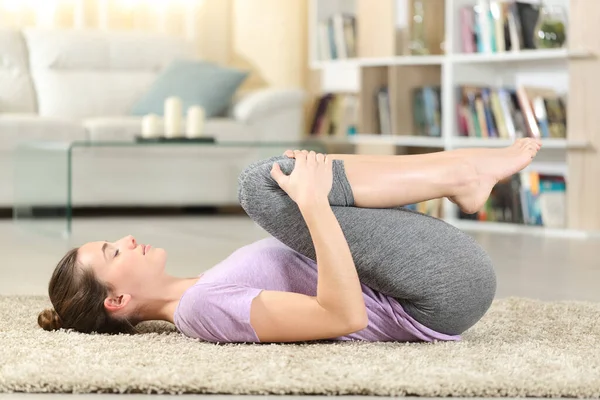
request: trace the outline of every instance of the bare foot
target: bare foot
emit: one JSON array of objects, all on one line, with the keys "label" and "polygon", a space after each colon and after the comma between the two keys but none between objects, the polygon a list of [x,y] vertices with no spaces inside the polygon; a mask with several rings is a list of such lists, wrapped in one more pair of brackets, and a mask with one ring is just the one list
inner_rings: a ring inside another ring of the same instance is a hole
[{"label": "bare foot", "polygon": [[448,198],[453,202],[458,205],[463,212],[470,214],[478,212],[484,205],[497,182],[520,171],[529,165],[541,147],[541,141],[529,138],[516,139],[514,144],[509,147],[500,149],[467,149],[459,155],[465,162],[465,170],[468,176],[465,180],[465,184],[457,188],[457,195]]}]

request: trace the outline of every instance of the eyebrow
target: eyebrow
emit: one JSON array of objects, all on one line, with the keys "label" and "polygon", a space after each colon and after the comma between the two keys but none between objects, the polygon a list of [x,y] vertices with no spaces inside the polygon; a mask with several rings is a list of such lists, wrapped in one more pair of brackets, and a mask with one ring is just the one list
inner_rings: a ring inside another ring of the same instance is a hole
[{"label": "eyebrow", "polygon": [[107,259],[106,254],[106,252],[105,252],[108,245],[108,244],[109,243],[105,242],[102,247],[102,252],[105,260]]}]

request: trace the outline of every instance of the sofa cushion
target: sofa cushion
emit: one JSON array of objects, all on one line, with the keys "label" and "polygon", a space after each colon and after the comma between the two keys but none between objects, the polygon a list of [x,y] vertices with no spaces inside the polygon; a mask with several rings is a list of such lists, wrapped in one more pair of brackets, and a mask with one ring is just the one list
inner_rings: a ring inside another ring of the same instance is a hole
[{"label": "sofa cushion", "polygon": [[189,60],[176,60],[159,76],[145,95],[134,105],[132,113],[136,115],[143,115],[151,113],[163,115],[165,100],[172,95],[182,99],[184,114],[190,106],[198,105],[203,107],[207,118],[218,116],[226,112],[234,94],[249,74],[248,72],[220,66],[212,63]]},{"label": "sofa cushion", "polygon": [[156,74],[148,71],[140,71],[133,73],[125,71],[77,70],[33,70],[32,74],[35,81],[38,96],[39,110],[39,115],[78,119],[94,117],[128,115],[134,103],[147,89],[155,79]]},{"label": "sofa cushion", "polygon": [[52,141],[57,140],[66,141],[85,140],[86,136],[84,127],[77,121],[68,119],[52,117],[40,117],[34,114],[0,114],[0,150],[7,151],[12,151],[19,142],[37,140],[45,140]]},{"label": "sofa cushion", "polygon": [[132,106],[148,89],[160,72],[175,58],[194,58],[193,47],[189,42],[172,36],[134,32],[110,32],[90,30],[26,29],[24,33],[29,51],[31,72],[35,86],[40,115],[82,119],[110,115],[130,115]]},{"label": "sofa cushion", "polygon": [[[111,117],[84,119],[83,123],[90,140],[101,141],[130,141],[140,134],[141,130],[142,117],[134,116],[126,116],[124,117]],[[205,125],[205,132],[206,136],[211,136],[220,141],[248,141],[256,139],[246,125],[231,119],[221,118],[208,119]]]},{"label": "sofa cushion", "polygon": [[1,29],[0,32],[0,112],[5,113],[28,113],[36,111],[36,106],[34,90],[28,66],[28,58],[26,45],[23,37],[20,31],[15,30]]}]

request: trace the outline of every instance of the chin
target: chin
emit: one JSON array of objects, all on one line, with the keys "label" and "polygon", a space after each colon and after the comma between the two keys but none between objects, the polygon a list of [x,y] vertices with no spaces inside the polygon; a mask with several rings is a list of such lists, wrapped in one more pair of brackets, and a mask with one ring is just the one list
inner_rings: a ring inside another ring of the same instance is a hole
[{"label": "chin", "polygon": [[152,256],[158,260],[160,260],[163,267],[166,262],[167,256],[167,251],[161,248],[155,248],[153,249],[152,250]]}]

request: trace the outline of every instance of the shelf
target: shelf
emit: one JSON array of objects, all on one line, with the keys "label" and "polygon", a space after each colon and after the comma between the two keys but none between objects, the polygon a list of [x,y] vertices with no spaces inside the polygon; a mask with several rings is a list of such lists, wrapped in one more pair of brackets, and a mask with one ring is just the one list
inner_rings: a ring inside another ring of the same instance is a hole
[{"label": "shelf", "polygon": [[311,140],[320,141],[324,143],[337,144],[376,144],[417,147],[444,148],[444,142],[442,138],[436,137],[417,136],[405,135],[391,135],[369,134],[358,134],[354,135],[351,135],[346,138],[324,138],[316,137],[308,139]]},{"label": "shelf", "polygon": [[443,148],[444,144],[443,139],[438,137],[434,137],[403,135],[389,135],[367,134],[359,134],[349,137],[350,142],[354,143],[369,144],[392,144],[400,146],[423,147]]},{"label": "shelf", "polygon": [[[385,144],[402,146],[419,147],[444,148],[444,138],[436,137],[401,135],[359,134],[358,134],[349,136],[345,138],[311,137],[308,140],[320,141],[326,143],[349,144]],[[497,139],[455,137],[451,139],[451,148],[498,148],[507,147],[513,144],[514,140],[504,139]],[[564,139],[542,139],[542,149],[587,149],[592,145],[588,142],[582,140],[578,141],[568,141]]]},{"label": "shelf", "polygon": [[454,219],[445,219],[446,222],[464,231],[479,232],[488,232],[512,234],[524,234],[551,237],[589,238],[596,238],[600,237],[600,231],[586,231],[561,228],[550,228],[539,226],[522,225],[520,224],[478,221]]},{"label": "shelf", "polygon": [[441,65],[445,62],[451,62],[455,64],[488,63],[504,63],[557,60],[584,59],[594,57],[593,53],[586,51],[578,51],[566,49],[550,49],[546,50],[524,50],[516,52],[510,52],[483,54],[482,53],[427,56],[404,56],[359,58],[319,61],[312,61],[310,65],[311,69],[316,70],[332,67],[339,67],[344,68],[353,67],[357,68],[362,67],[426,65]]},{"label": "shelf", "polygon": [[446,57],[444,56],[397,56],[393,57],[384,57],[358,58],[322,61],[313,61],[310,65],[311,69],[316,70],[332,67],[338,67],[342,68],[357,67],[397,66],[418,65],[441,65],[444,61]]},{"label": "shelf", "polygon": [[[506,147],[511,145],[515,141],[508,139],[497,139],[493,138],[489,139],[483,138],[457,137],[452,137],[451,142],[453,148],[485,147]],[[551,139],[542,139],[542,149],[586,149],[591,145],[588,141],[582,140]]]},{"label": "shelf", "polygon": [[482,53],[464,54],[456,54],[449,56],[454,64],[476,63],[499,63],[512,62],[533,61],[556,60],[583,59],[593,57],[592,53],[585,51],[577,51],[566,49],[550,49],[546,50],[524,50],[516,52],[510,52],[483,54]]}]

